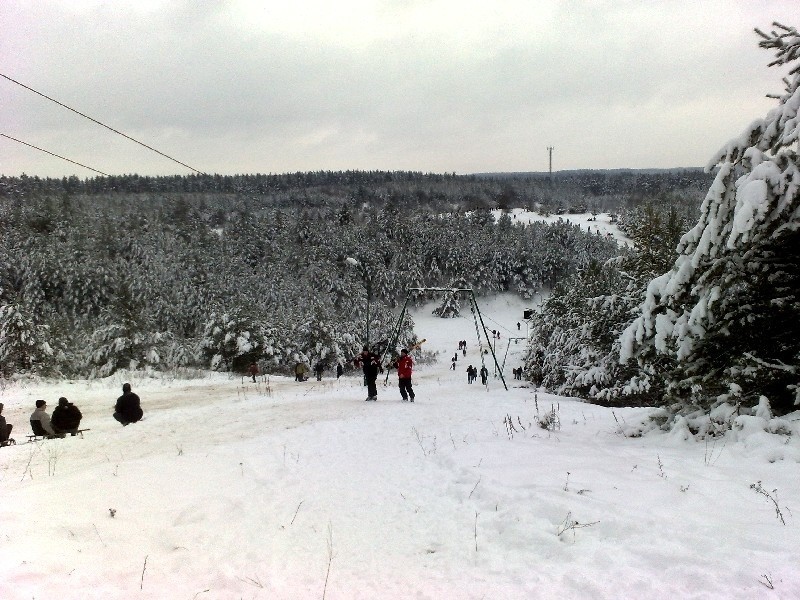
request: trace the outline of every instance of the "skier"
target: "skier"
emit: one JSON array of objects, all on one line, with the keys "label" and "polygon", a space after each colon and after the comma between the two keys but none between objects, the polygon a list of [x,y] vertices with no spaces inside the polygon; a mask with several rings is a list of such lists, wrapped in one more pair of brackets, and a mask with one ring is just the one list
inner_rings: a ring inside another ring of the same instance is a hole
[{"label": "skier", "polygon": [[337,381],[340,377],[341,377],[344,371],[343,367],[341,363],[337,363],[336,372]]},{"label": "skier", "polygon": [[466,371],[467,371],[468,379],[468,384],[472,384],[475,378],[474,369],[473,365],[469,365]]},{"label": "skier", "polygon": [[487,384],[488,376],[488,371],[485,366],[483,364],[480,370],[480,374],[483,386]]},{"label": "skier", "polygon": [[415,395],[412,386],[412,379],[413,359],[406,348],[401,349],[401,356],[392,364],[397,370],[400,393],[403,401],[407,401],[414,402]]},{"label": "skier", "polygon": [[314,369],[316,376],[317,381],[321,381],[322,379],[322,375],[325,367],[324,366],[322,362],[321,361],[316,363]]},{"label": "skier", "polygon": [[380,357],[376,354],[369,351],[368,347],[365,346],[360,354],[353,359],[354,365],[362,367],[364,375],[365,383],[368,388],[368,396],[365,401],[377,401],[377,389],[376,382],[380,366]]}]

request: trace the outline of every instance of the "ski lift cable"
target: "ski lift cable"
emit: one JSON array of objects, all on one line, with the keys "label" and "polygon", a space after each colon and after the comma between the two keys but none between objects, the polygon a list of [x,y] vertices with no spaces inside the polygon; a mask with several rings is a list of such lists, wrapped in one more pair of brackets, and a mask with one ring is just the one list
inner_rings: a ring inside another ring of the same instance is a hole
[{"label": "ski lift cable", "polygon": [[480,334],[480,329],[476,312],[474,307],[471,307],[471,311],[473,316],[478,343],[478,347],[479,353],[481,360],[481,366],[485,367],[484,353],[483,349],[483,345]]},{"label": "ski lift cable", "polygon": [[205,173],[190,166],[122,132],[99,121],[57,100],[22,83],[0,72],[0,76],[32,92],[97,124],[164,157],[193,171],[204,176]]},{"label": "ski lift cable", "polygon": [[30,147],[45,153],[77,165],[95,172],[105,176],[110,177],[108,174],[78,162],[54,153],[29,143],[0,132],[0,136]]},{"label": "ski lift cable", "polygon": [[496,321],[490,317],[488,315],[484,314],[484,318],[490,321],[491,321],[503,329],[510,332],[512,330],[506,327],[500,323]]}]

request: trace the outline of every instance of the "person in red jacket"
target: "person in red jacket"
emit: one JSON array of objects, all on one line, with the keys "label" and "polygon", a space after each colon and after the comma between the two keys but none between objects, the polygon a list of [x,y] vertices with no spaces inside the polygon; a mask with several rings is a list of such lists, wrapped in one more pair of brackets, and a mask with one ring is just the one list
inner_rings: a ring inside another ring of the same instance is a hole
[{"label": "person in red jacket", "polygon": [[412,377],[413,359],[409,354],[408,349],[401,349],[401,356],[394,362],[393,366],[397,369],[400,393],[403,401],[407,401],[414,402],[415,395],[412,386]]}]

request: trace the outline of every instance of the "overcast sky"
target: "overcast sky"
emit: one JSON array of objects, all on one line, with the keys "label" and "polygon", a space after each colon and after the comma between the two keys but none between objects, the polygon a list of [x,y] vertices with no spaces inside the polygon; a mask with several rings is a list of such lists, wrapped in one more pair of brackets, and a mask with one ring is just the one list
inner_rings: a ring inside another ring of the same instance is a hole
[{"label": "overcast sky", "polygon": [[[285,0],[279,1],[133,0],[1,0],[0,72],[206,173],[272,173],[319,170],[405,170],[459,173],[548,170],[548,146],[553,146],[553,169],[661,168],[703,166],[717,149],[776,104],[764,94],[783,92],[782,71],[766,67],[773,55],[758,48],[754,27],[768,30],[773,21],[800,27],[798,0],[555,1],[535,0]],[[192,171],[119,136],[15,84],[0,77],[0,132],[110,174],[186,174]],[[97,174],[0,136],[0,174],[91,177]]]}]

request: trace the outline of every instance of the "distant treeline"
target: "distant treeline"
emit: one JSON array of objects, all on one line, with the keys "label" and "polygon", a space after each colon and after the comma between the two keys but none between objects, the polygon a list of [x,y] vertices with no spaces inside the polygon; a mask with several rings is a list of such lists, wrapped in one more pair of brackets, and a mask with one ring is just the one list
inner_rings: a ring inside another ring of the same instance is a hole
[{"label": "distant treeline", "polygon": [[436,210],[524,207],[552,212],[620,212],[647,202],[675,207],[682,213],[696,211],[712,180],[712,175],[696,168],[659,171],[616,170],[610,171],[565,171],[551,174],[539,173],[465,175],[396,171],[325,171],[278,174],[214,175],[199,174],[150,177],[135,174],[81,179],[77,177],[47,178],[23,175],[19,177],[0,176],[0,198],[33,198],[45,195],[172,194],[215,196],[248,197],[264,207],[322,207],[362,201],[377,207],[390,206],[425,207]]}]

